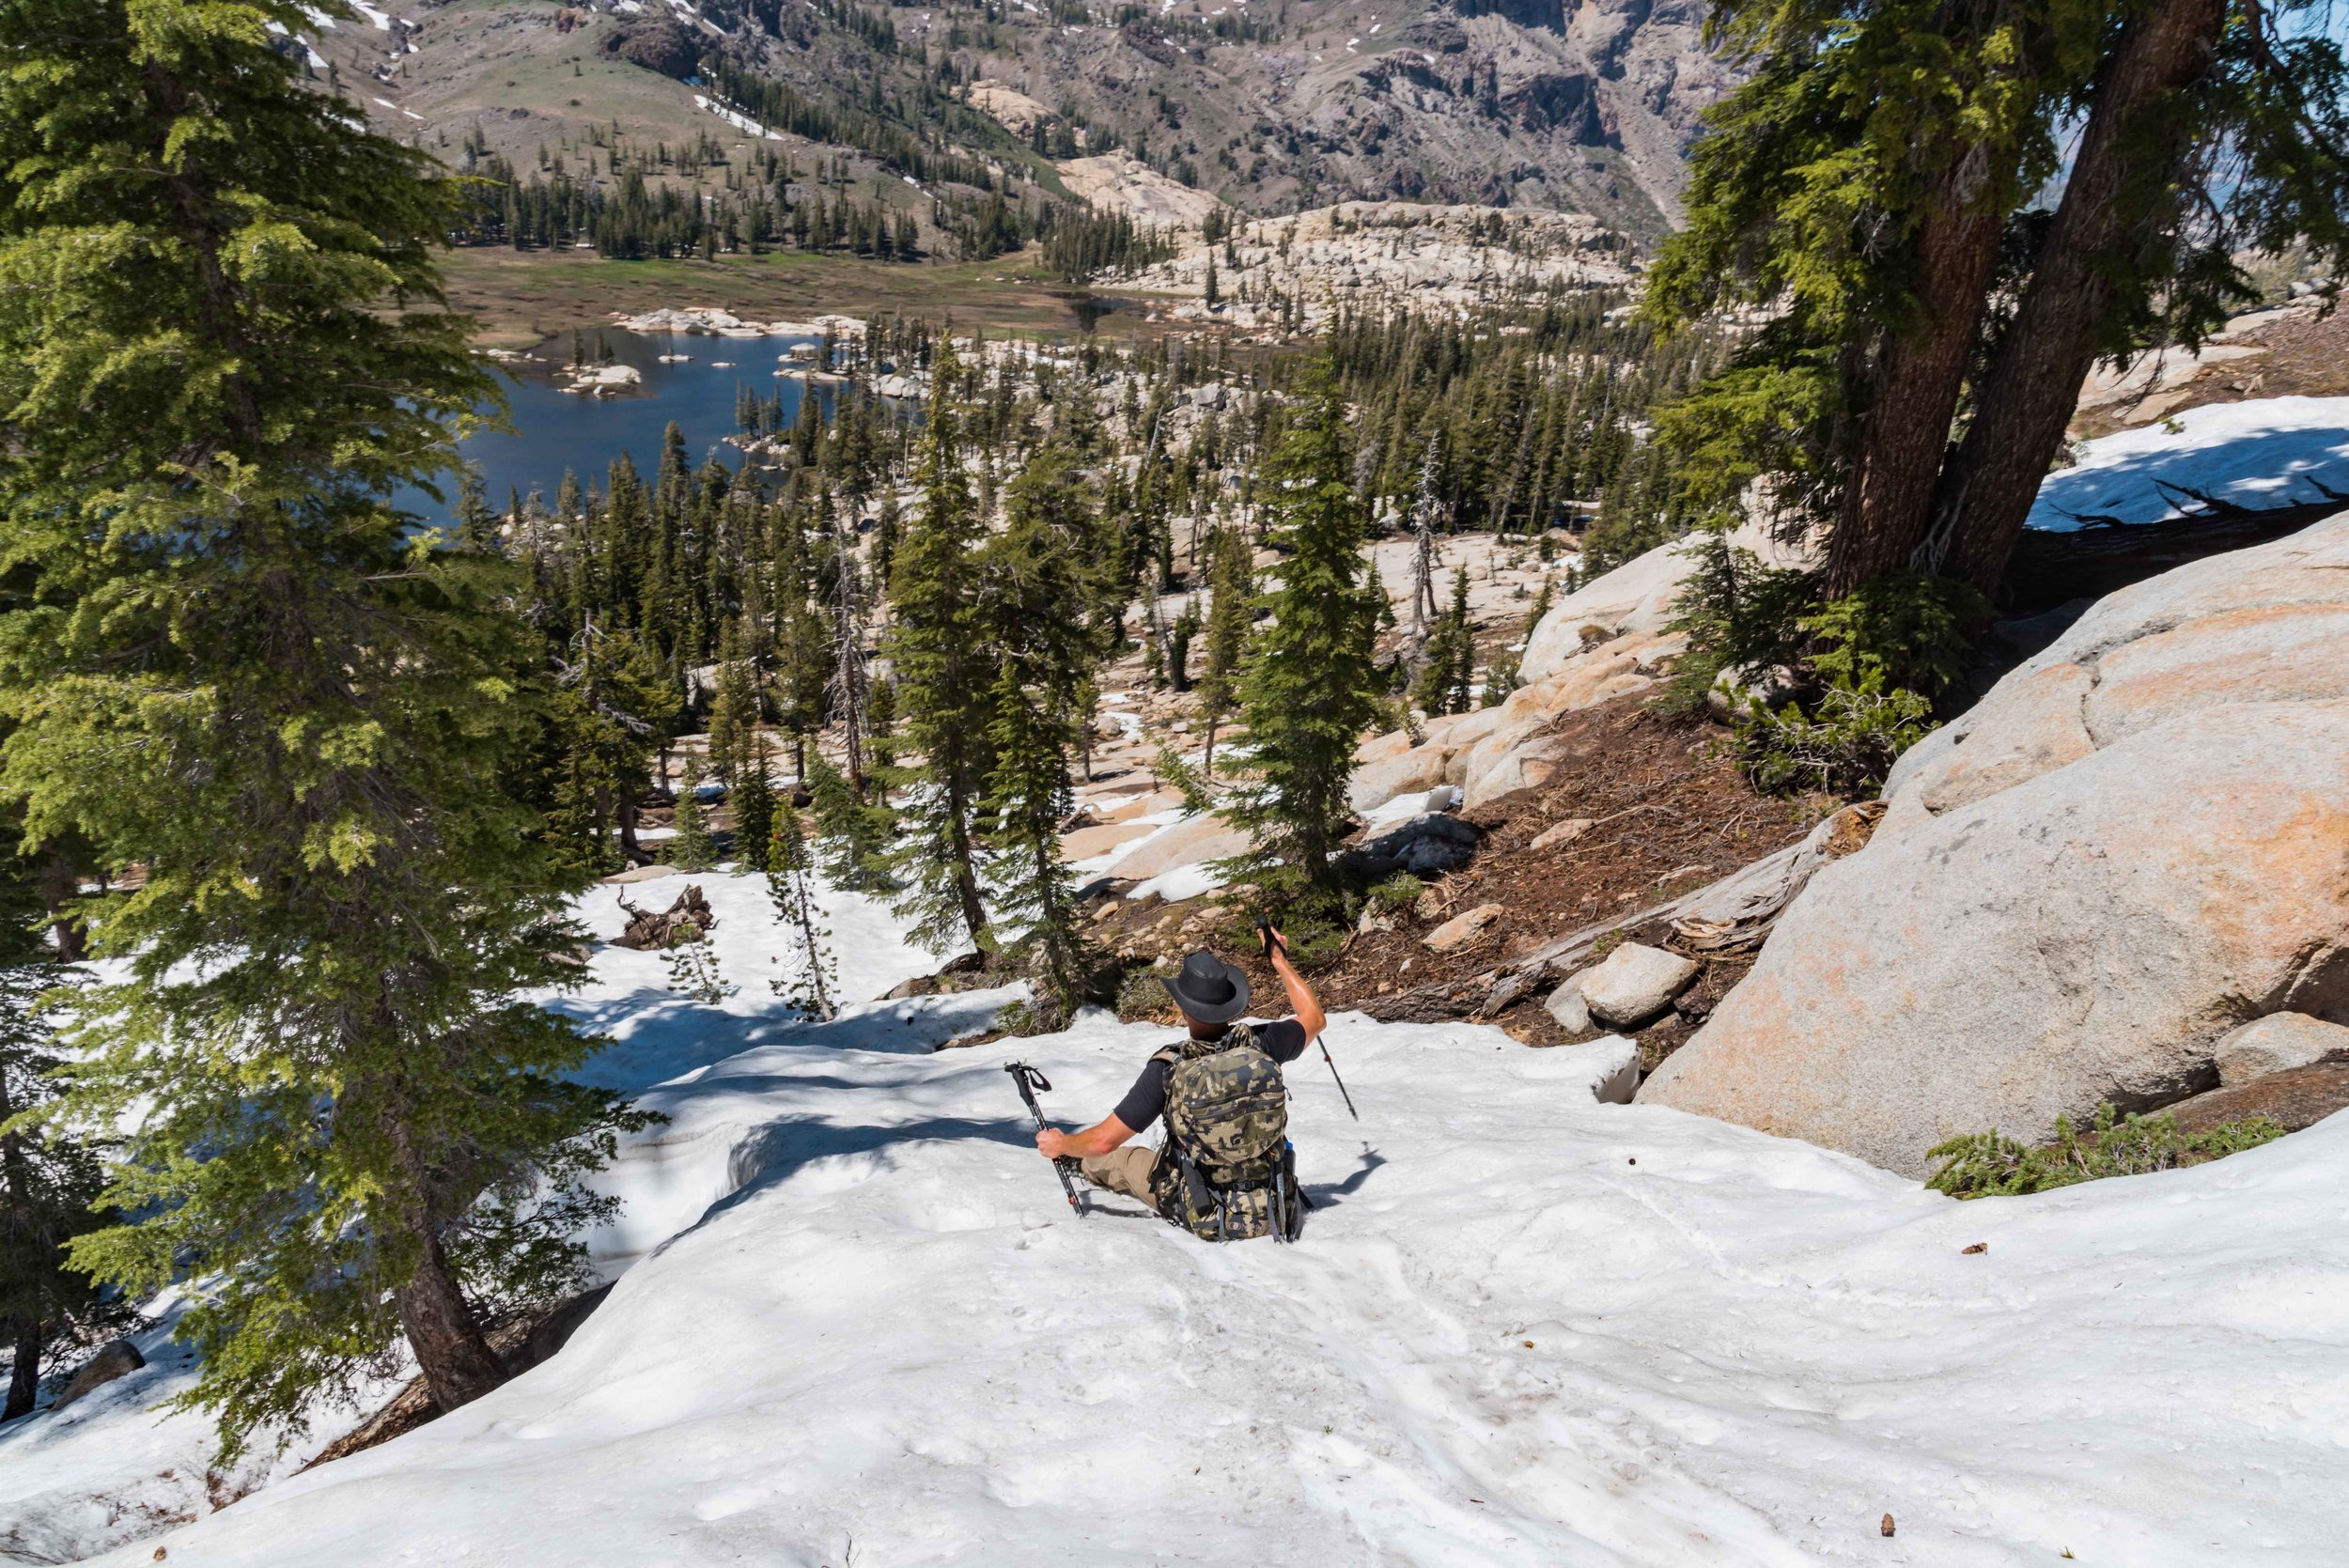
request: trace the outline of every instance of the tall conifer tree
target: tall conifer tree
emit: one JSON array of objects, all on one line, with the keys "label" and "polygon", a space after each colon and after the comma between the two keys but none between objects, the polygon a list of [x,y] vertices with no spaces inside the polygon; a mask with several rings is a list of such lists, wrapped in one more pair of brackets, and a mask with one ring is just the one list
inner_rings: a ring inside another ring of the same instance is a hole
[{"label": "tall conifer tree", "polygon": [[1069,442],[1055,438],[1036,453],[1006,492],[1005,530],[982,551],[984,598],[981,626],[1000,662],[991,696],[989,739],[993,754],[986,801],[990,882],[1003,924],[1020,931],[1014,949],[1034,983],[1034,1018],[1046,1030],[1061,1028],[1081,1001],[1089,960],[1072,879],[1060,859],[1060,830],[1075,804],[1069,774],[1084,706],[1080,691],[1111,641],[1087,613],[1101,600],[1091,574],[1100,568],[1106,543]]},{"label": "tall conifer tree", "polygon": [[520,576],[484,553],[448,549],[386,503],[397,488],[446,476],[454,430],[493,388],[467,353],[461,319],[401,307],[439,300],[429,251],[458,220],[456,194],[419,153],[362,131],[345,105],[315,89],[272,37],[313,24],[299,4],[47,0],[0,8],[0,153],[13,179],[0,219],[0,491],[13,558],[36,579],[34,604],[0,618],[0,699],[18,726],[0,751],[0,786],[23,803],[31,842],[85,833],[105,867],[147,866],[145,885],[104,900],[92,930],[125,970],[78,1012],[70,1110],[87,1126],[135,1126],[106,1197],[138,1220],[78,1238],[71,1261],[136,1294],[179,1282],[190,1295],[178,1330],[203,1354],[187,1403],[216,1411],[226,1449],[382,1369],[403,1335],[443,1409],[480,1396],[508,1375],[484,1331],[491,1313],[568,1287],[582,1266],[571,1232],[600,1206],[577,1183],[640,1118],[567,1078],[595,1043],[521,995],[572,982],[568,891],[506,784],[539,723],[525,676],[539,644],[509,612]]},{"label": "tall conifer tree", "polygon": [[1200,716],[1206,731],[1202,773],[1212,779],[1218,729],[1238,707],[1240,671],[1252,613],[1252,558],[1244,532],[1234,525],[1218,528],[1210,547],[1210,601],[1206,629],[1206,667],[1198,685]]},{"label": "tall conifer tree", "polygon": [[1253,874],[1267,889],[1290,893],[1311,908],[1327,910],[1338,901],[1333,852],[1348,823],[1347,794],[1355,747],[1377,713],[1381,683],[1372,656],[1378,604],[1362,582],[1366,507],[1352,487],[1353,456],[1345,400],[1325,360],[1312,370],[1299,390],[1293,426],[1267,466],[1269,542],[1285,551],[1278,587],[1268,598],[1272,615],[1243,681],[1243,706],[1259,778],[1235,797],[1234,814],[1254,834]]},{"label": "tall conifer tree", "polygon": [[910,769],[895,863],[902,885],[899,907],[913,921],[916,939],[941,954],[966,940],[985,951],[994,945],[980,891],[974,816],[991,761],[988,739],[994,666],[981,644],[981,580],[975,551],[985,531],[962,465],[959,406],[953,390],[961,371],[950,341],[941,339],[932,370],[933,384],[915,483],[921,493],[917,512],[895,553],[892,582],[895,617],[889,640],[904,737],[921,761]]}]

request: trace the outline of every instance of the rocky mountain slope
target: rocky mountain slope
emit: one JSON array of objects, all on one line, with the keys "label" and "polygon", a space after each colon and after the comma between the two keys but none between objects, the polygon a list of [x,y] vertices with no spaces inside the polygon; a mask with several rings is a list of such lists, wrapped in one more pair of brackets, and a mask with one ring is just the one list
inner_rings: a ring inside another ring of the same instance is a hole
[{"label": "rocky mountain slope", "polygon": [[908,10],[840,1],[797,8],[754,0],[413,0],[396,13],[367,8],[296,41],[383,130],[446,152],[474,137],[529,169],[543,147],[579,150],[599,134],[681,147],[698,134],[773,129],[793,147],[851,153],[852,184],[887,172],[879,135],[854,137],[811,126],[745,127],[693,76],[710,59],[786,85],[815,110],[976,155],[1062,191],[1059,165],[1113,155],[1259,215],[1382,197],[1579,210],[1635,236],[1658,234],[1677,210],[1682,149],[1728,76],[1701,46],[1702,7],[1693,0],[1293,0],[1272,7],[1168,0],[1152,8],[1081,3]]}]

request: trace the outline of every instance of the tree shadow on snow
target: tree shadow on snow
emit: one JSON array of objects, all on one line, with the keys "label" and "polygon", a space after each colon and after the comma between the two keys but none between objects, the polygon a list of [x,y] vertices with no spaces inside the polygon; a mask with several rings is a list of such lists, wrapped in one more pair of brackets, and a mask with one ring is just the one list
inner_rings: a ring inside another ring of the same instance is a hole
[{"label": "tree shadow on snow", "polygon": [[729,1154],[728,1178],[733,1190],[709,1206],[695,1222],[659,1244],[648,1255],[657,1256],[672,1245],[811,1164],[829,1158],[879,1153],[901,1145],[926,1141],[985,1140],[1033,1154],[1034,1130],[1029,1122],[1008,1118],[936,1117],[893,1125],[847,1126],[812,1116],[782,1117],[751,1129]]},{"label": "tree shadow on snow", "polygon": [[2349,462],[2343,462],[2342,448],[2349,445],[2349,428],[2329,425],[2234,434],[2222,444],[2181,450],[2166,445],[2050,474],[2043,484],[2027,526],[2062,533],[2108,518],[2124,516],[2128,522],[2150,521],[2180,512],[2180,495],[2164,491],[2162,484],[2192,486],[2224,495],[2237,505],[2262,509],[2321,501],[2349,482]]},{"label": "tree shadow on snow", "polygon": [[1001,993],[965,993],[885,1002],[854,1003],[832,1020],[817,1021],[782,1009],[744,1016],[662,988],[642,987],[622,995],[591,1000],[565,996],[550,1003],[551,1009],[612,1041],[570,1076],[579,1081],[632,1094],[751,1050],[777,1047],[928,1056],[948,1041],[987,1027],[1005,1001]]},{"label": "tree shadow on snow", "polygon": [[1300,1187],[1315,1209],[1326,1209],[1342,1206],[1340,1200],[1358,1191],[1375,1171],[1389,1161],[1365,1143],[1359,1157],[1357,1169],[1340,1183],[1315,1187],[1300,1182]]}]

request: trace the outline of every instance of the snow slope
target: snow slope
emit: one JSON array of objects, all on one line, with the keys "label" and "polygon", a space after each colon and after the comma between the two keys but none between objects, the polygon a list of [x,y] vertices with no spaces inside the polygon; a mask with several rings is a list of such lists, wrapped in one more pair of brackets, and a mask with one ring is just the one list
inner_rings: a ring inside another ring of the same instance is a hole
[{"label": "snow slope", "polygon": [[2181,514],[2182,494],[2164,492],[2166,483],[2253,507],[2271,507],[2326,500],[2313,478],[2338,491],[2349,490],[2349,397],[2290,396],[2206,405],[2179,413],[2172,419],[2088,442],[2077,465],[2052,473],[2045,479],[2027,525],[2058,533],[2084,527],[2084,520],[2108,517],[2126,522],[2155,521]]},{"label": "snow slope", "polygon": [[[607,939],[626,925],[619,901],[664,908],[689,882],[702,885],[719,922],[712,935],[723,974],[741,988],[719,1007],[703,1006],[669,991],[663,956],[603,945],[595,950],[586,985],[549,1002],[613,1039],[583,1077],[626,1092],[639,1092],[798,1029],[820,1043],[846,1030],[865,1048],[927,1051],[954,1035],[983,1028],[1005,993],[941,1000],[915,1007],[863,1001],[936,966],[936,959],[903,940],[901,927],[883,907],[856,893],[825,893],[844,997],[858,999],[841,1022],[813,1030],[789,1019],[767,986],[779,943],[763,877],[715,873],[593,889],[577,905],[589,932]],[[357,1413],[322,1414],[314,1432],[281,1454],[257,1453],[224,1474],[213,1470],[210,1423],[194,1414],[159,1415],[155,1407],[194,1385],[197,1371],[188,1352],[171,1342],[167,1302],[150,1328],[133,1338],[149,1364],[54,1416],[46,1412],[0,1427],[0,1563],[67,1561],[202,1515],[217,1498],[238,1496],[288,1476],[357,1420]],[[600,1267],[614,1275],[728,1192],[728,1152],[743,1128],[767,1118],[738,1104],[739,1079],[727,1093],[669,1089],[651,1097],[674,1114],[673,1124],[632,1142],[604,1182],[629,1200],[614,1225],[589,1239]]]},{"label": "snow slope", "polygon": [[[1065,1035],[933,1052],[982,1022],[1006,993],[865,1004],[829,1026],[789,1024],[760,981],[773,938],[756,880],[707,876],[726,969],[745,988],[717,1009],[669,997],[658,956],[599,949],[587,992],[565,1004],[621,1037],[603,1071],[674,1118],[629,1145],[607,1179],[630,1205],[598,1252],[624,1277],[562,1355],[487,1399],[379,1450],[284,1480],[163,1539],[172,1563],[207,1565],[854,1563],[1941,1564],[2334,1562],[2349,1516],[2349,1117],[2214,1167],[1963,1206],[1841,1156],[1657,1108],[1591,1103],[1619,1043],[1536,1052],[1486,1028],[1333,1022],[1329,1038],[1364,1117],[1350,1123],[1325,1069],[1309,1058],[1291,1074],[1300,1169],[1321,1205],[1299,1247],[1201,1245],[1110,1197],[1078,1219],[1034,1152],[1003,1062],[1024,1054],[1053,1079],[1048,1110],[1068,1124],[1100,1115],[1162,1035],[1092,1015]],[[0,1560],[20,1540],[54,1561],[203,1511],[195,1429],[139,1409],[179,1373],[165,1367],[0,1433]],[[857,995],[926,966],[872,906],[838,898],[833,917]],[[67,1507],[60,1466],[94,1483],[114,1450],[117,1489]],[[163,1464],[196,1465],[193,1498],[155,1491]],[[103,1561],[149,1562],[156,1542],[141,1539]],[[8,1536],[38,1506],[46,1535]],[[677,883],[626,890],[665,904]]]},{"label": "snow slope", "polygon": [[[1199,1245],[1113,1199],[1077,1219],[1034,1156],[1003,1064],[1012,1044],[911,1055],[904,1018],[953,1001],[899,1005],[865,1042],[853,1024],[783,1035],[657,1090],[706,1175],[723,1144],[734,1189],[695,1214],[693,1192],[638,1223],[675,1226],[557,1358],[492,1396],[386,1447],[278,1484],[166,1539],[173,1564],[1160,1563],[1923,1563],[2335,1561],[2349,1514],[2349,1118],[2212,1167],[1999,1203],[1956,1204],[1843,1157],[1657,1108],[1593,1105],[1587,1086],[1612,1047],[1532,1052],[1484,1028],[1333,1022],[1330,1037],[1365,1119],[1350,1124],[1325,1072],[1310,1059],[1292,1075],[1301,1169],[1322,1206],[1299,1247]],[[1066,1034],[1017,1045],[1055,1080],[1050,1109],[1071,1122],[1104,1110],[1159,1036],[1096,1017]],[[660,1166],[637,1149],[621,1170],[636,1191]]]}]

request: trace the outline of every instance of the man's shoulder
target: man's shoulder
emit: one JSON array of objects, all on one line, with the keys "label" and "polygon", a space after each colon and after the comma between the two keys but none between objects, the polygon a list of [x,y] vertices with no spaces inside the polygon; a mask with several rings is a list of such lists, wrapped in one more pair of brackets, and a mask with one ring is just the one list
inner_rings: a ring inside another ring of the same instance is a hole
[{"label": "man's shoulder", "polygon": [[1281,1061],[1292,1060],[1302,1051],[1308,1041],[1303,1026],[1293,1017],[1250,1024],[1252,1036],[1258,1048]]}]

